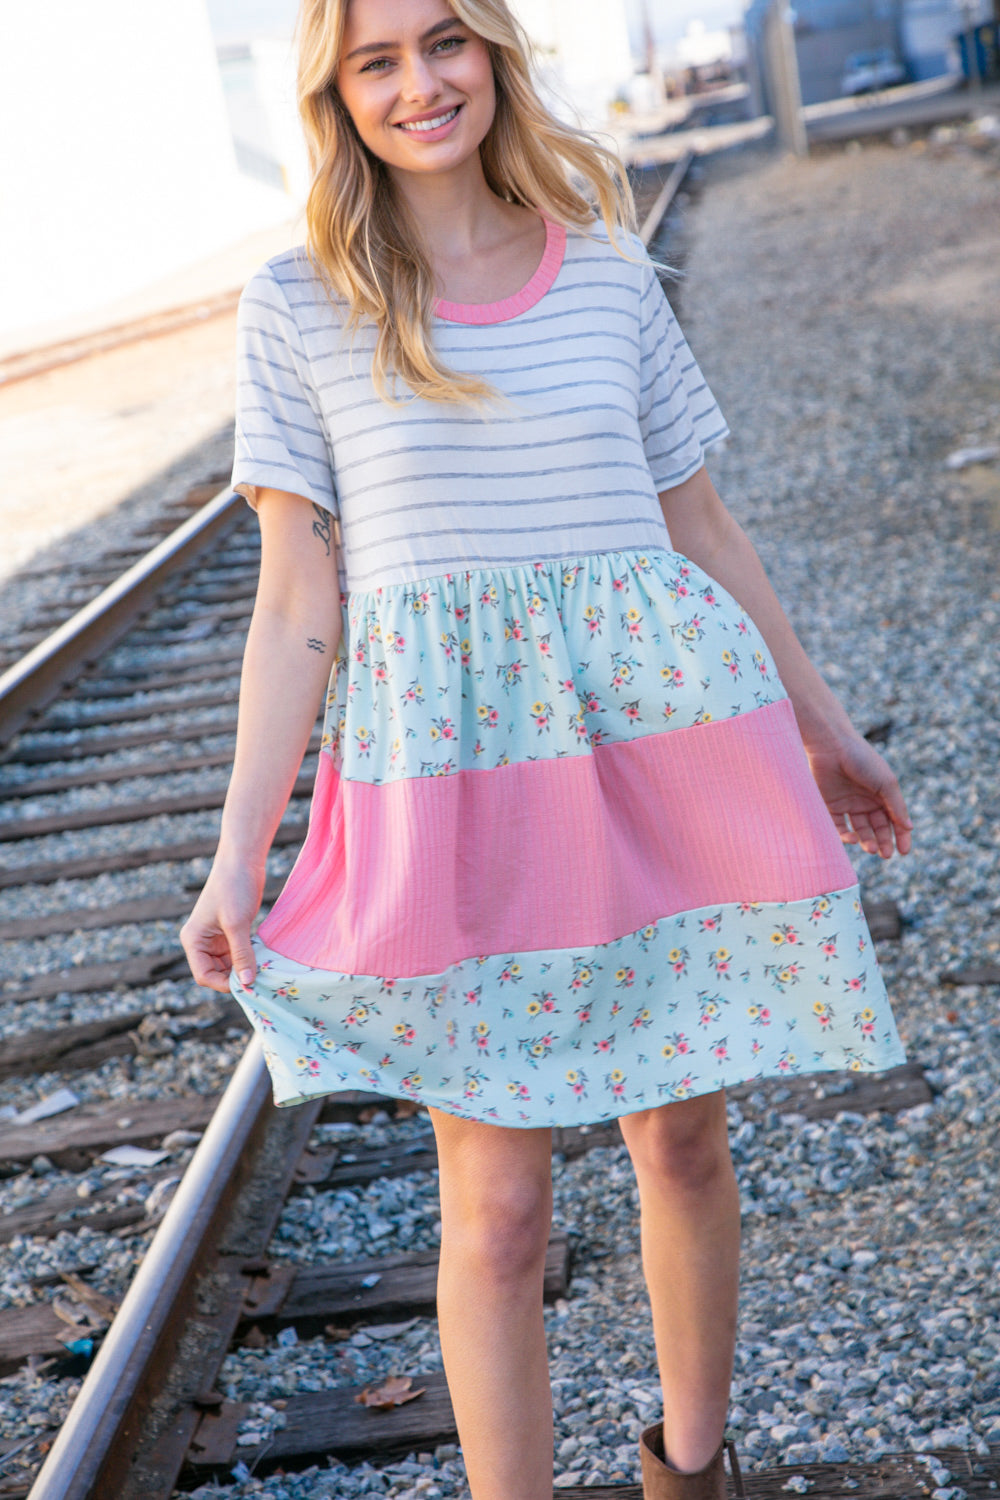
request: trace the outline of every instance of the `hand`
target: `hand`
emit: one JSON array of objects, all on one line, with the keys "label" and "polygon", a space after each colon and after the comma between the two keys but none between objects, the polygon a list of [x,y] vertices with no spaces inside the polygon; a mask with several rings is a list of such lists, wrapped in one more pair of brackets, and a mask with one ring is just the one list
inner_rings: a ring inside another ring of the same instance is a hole
[{"label": "hand", "polygon": [[256,973],[256,965],[251,944],[251,924],[259,909],[264,885],[264,871],[237,864],[220,864],[217,860],[190,916],[180,930],[180,938],[196,983],[228,994],[230,975],[234,970],[243,985],[252,984]]},{"label": "hand", "polygon": [[902,855],[910,851],[912,824],[897,780],[886,762],[870,744],[859,735],[853,733],[847,739],[818,748],[806,747],[811,770],[844,844],[857,844],[866,852],[888,859],[896,849]]}]

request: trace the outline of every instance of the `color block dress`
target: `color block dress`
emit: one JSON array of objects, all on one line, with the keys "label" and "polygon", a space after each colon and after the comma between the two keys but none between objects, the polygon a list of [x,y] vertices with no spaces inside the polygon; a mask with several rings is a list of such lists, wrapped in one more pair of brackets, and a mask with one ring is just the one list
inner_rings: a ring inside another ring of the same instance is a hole
[{"label": "color block dress", "polygon": [[791,706],[756,626],[726,591],[672,548],[656,493],[691,477],[726,428],[637,238],[624,259],[599,228],[585,236],[549,223],[543,260],[521,293],[491,305],[438,304],[434,338],[449,365],[484,376],[504,397],[486,412],[411,398],[394,407],[377,398],[369,372],[374,333],[344,334],[342,317],[299,250],[274,258],[254,276],[241,298],[235,487],[253,502],[257,485],[297,492],[336,517],[342,563],[343,638],[333,670],[307,839],[284,889],[256,935],[257,981],[233,990],[260,1036],[279,1105],[351,1087],[419,1100],[456,1115],[520,1128],[597,1121],[762,1076],[836,1069],[880,1070],[904,1060],[849,862],[808,769]]}]

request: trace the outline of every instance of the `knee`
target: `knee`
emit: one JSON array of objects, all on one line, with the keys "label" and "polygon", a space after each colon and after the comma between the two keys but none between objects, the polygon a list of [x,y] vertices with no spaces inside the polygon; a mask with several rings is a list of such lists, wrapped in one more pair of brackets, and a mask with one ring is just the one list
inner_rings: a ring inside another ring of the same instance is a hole
[{"label": "knee", "polygon": [[530,1177],[477,1184],[476,1190],[459,1194],[452,1206],[452,1213],[444,1215],[444,1233],[450,1244],[459,1249],[464,1259],[474,1263],[478,1275],[494,1281],[523,1280],[544,1267],[551,1223],[552,1201],[550,1184]]},{"label": "knee", "polygon": [[621,1125],[640,1183],[653,1181],[669,1191],[696,1194],[704,1192],[733,1173],[729,1149],[724,1097],[722,1093],[672,1104],[621,1120]]}]

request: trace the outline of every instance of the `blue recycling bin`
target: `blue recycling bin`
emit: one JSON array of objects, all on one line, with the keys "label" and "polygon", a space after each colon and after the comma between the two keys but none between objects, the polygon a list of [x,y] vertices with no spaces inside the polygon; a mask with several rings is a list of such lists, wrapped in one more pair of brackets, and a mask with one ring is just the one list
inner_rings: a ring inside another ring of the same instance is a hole
[{"label": "blue recycling bin", "polygon": [[963,76],[970,80],[977,75],[984,81],[1000,81],[1000,23],[982,23],[959,34],[957,40],[959,47]]}]

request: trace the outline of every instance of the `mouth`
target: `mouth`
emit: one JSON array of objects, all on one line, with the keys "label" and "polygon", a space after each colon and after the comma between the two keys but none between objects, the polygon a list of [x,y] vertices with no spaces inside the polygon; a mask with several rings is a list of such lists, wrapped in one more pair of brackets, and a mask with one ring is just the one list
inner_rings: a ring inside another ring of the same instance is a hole
[{"label": "mouth", "polygon": [[409,134],[424,134],[438,130],[451,123],[457,116],[461,107],[457,105],[430,118],[399,123],[395,126]]}]

